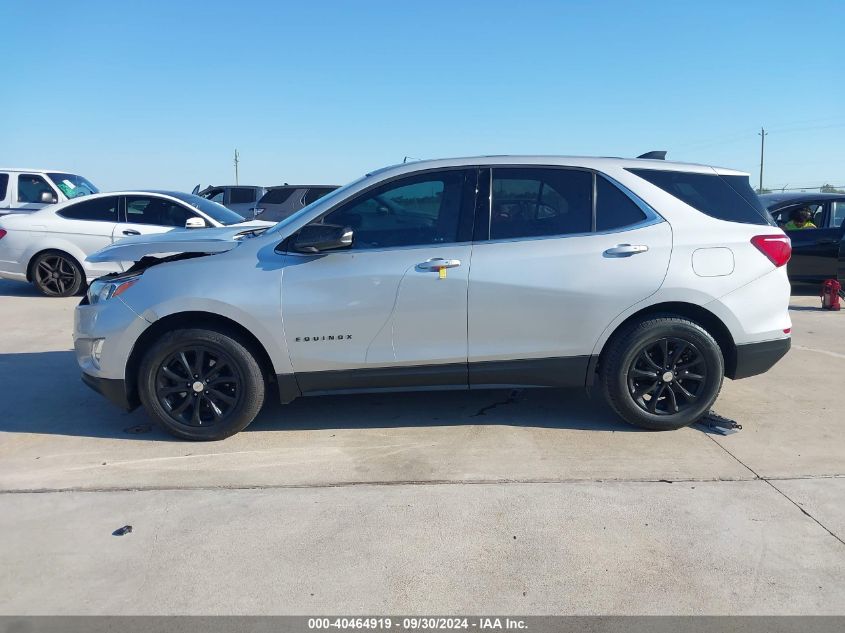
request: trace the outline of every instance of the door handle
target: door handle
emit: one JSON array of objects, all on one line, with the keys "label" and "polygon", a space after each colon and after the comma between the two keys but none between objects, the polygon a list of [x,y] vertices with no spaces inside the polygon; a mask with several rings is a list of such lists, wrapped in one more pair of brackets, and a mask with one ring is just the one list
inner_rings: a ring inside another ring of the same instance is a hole
[{"label": "door handle", "polygon": [[123,235],[128,236],[135,236],[140,235],[140,232],[135,230],[129,229],[127,229],[122,231]]},{"label": "door handle", "polygon": [[629,257],[633,255],[643,253],[649,250],[648,246],[642,245],[621,244],[606,250],[603,254],[609,257]]},{"label": "door handle", "polygon": [[453,268],[457,267],[461,265],[461,261],[456,259],[433,258],[421,263],[417,266],[420,270],[437,272],[442,269]]}]

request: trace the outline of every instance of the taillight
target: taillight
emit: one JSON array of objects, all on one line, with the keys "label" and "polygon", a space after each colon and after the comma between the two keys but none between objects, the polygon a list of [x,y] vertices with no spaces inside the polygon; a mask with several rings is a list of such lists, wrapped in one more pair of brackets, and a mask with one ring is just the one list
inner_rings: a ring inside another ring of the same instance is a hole
[{"label": "taillight", "polygon": [[7,231],[3,229],[0,229],[0,239],[2,239],[7,233]]},{"label": "taillight", "polygon": [[785,235],[773,235],[759,235],[751,238],[751,243],[773,263],[777,267],[784,266],[789,260],[791,256],[791,243],[789,238]]}]

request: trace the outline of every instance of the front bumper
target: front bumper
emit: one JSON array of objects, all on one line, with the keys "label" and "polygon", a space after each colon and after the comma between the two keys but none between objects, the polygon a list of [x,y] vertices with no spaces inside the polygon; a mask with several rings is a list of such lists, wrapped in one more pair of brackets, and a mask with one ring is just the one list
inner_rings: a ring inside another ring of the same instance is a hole
[{"label": "front bumper", "polygon": [[789,350],[791,346],[791,337],[736,346],[734,358],[730,359],[726,368],[726,377],[733,379],[741,379],[761,374],[767,371],[777,363]]},{"label": "front bumper", "polygon": [[124,379],[108,379],[90,375],[83,372],[81,376],[84,383],[96,392],[102,395],[111,402],[128,411],[134,409],[136,405],[130,402],[127,392]]}]

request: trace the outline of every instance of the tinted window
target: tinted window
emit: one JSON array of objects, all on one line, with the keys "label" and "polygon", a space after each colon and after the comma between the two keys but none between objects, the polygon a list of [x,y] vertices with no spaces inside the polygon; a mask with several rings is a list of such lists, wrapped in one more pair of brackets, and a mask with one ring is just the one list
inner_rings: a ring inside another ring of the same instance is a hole
[{"label": "tinted window", "polygon": [[646,215],[630,197],[602,176],[597,176],[596,217],[596,231],[604,231],[633,225],[646,219]]},{"label": "tinted window", "polygon": [[[828,227],[835,228],[843,227],[843,222],[845,219],[845,201],[835,201],[831,203],[831,220]],[[2,198],[2,193],[0,193],[0,198]]]},{"label": "tinted window", "polygon": [[639,169],[627,170],[655,185],[706,215],[722,220],[750,224],[769,224],[767,214],[750,185],[746,176],[726,176],[685,172]]},{"label": "tinted window", "polygon": [[334,190],[334,187],[326,188],[316,188],[316,187],[308,190],[304,198],[304,205],[310,204],[320,198],[324,196]]},{"label": "tinted window", "polygon": [[252,188],[240,187],[230,188],[230,203],[247,203],[254,202],[256,198],[256,191]]},{"label": "tinted window", "polygon": [[18,202],[29,203],[42,203],[41,197],[42,193],[48,193],[52,196],[56,196],[53,190],[41,176],[26,174],[20,174],[18,177]]},{"label": "tinted window", "polygon": [[221,189],[213,189],[201,194],[201,197],[222,204],[224,199],[225,190]]},{"label": "tinted window", "polygon": [[118,197],[114,196],[107,196],[109,197],[98,198],[90,200],[85,200],[69,206],[57,212],[57,215],[69,219],[116,222],[117,220],[117,207]]},{"label": "tinted window", "polygon": [[295,187],[291,188],[278,188],[269,190],[260,200],[258,204],[283,204],[293,194],[296,189]]},{"label": "tinted window", "polygon": [[0,201],[6,198],[8,182],[9,178],[8,174],[0,174]]},{"label": "tinted window", "polygon": [[466,171],[449,171],[432,174],[426,174],[388,184],[368,193],[324,217],[321,222],[351,227],[354,231],[353,249],[363,249],[457,242],[462,197]]},{"label": "tinted window", "polygon": [[180,204],[162,198],[137,196],[126,196],[126,221],[131,223],[178,227],[184,227],[188,218],[198,217]]},{"label": "tinted window", "polygon": [[563,235],[590,232],[592,228],[592,173],[585,171],[560,169],[526,168],[493,169],[493,183],[490,239]]}]

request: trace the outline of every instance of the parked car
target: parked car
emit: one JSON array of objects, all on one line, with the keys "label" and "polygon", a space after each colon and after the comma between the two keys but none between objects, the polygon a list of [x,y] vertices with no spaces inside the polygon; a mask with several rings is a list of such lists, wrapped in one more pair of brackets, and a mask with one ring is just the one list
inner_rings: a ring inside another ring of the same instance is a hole
[{"label": "parked car", "polygon": [[278,222],[299,210],[338,188],[336,185],[286,185],[269,188],[262,198],[258,201],[255,211],[255,216],[267,221]]},{"label": "parked car", "polygon": [[58,170],[48,170],[13,168],[0,168],[0,216],[11,213],[31,213],[52,204],[76,198],[80,196],[95,194],[100,190],[84,177]]},{"label": "parked car", "polygon": [[[763,194],[759,197],[776,222],[791,239],[793,256],[788,266],[789,279],[796,282],[820,283],[828,279],[838,279],[845,282],[845,210],[845,193],[822,193],[786,192],[782,193]],[[807,228],[790,228],[786,226],[798,210],[808,209],[813,227]]]},{"label": "parked car", "polygon": [[127,409],[143,404],[150,416],[176,436],[196,440],[220,439],[242,430],[254,419],[271,388],[284,403],[302,395],[357,391],[530,386],[586,388],[602,392],[622,419],[648,429],[675,429],[697,421],[709,411],[726,377],[737,379],[766,371],[790,349],[789,285],[784,267],[790,255],[789,241],[760,204],[744,172],[656,160],[503,156],[416,162],[379,170],[331,193],[260,234],[225,228],[128,238],[89,257],[92,262],[137,261],[128,271],[96,280],[76,310],[74,346],[84,382]]},{"label": "parked car", "polygon": [[266,193],[267,189],[259,186],[244,186],[240,185],[228,186],[210,186],[199,192],[200,184],[193,189],[194,194],[222,205],[246,218],[254,219],[256,203]]},{"label": "parked car", "polygon": [[31,282],[44,294],[50,296],[70,296],[77,293],[88,281],[105,274],[126,269],[120,262],[96,263],[85,260],[88,255],[127,236],[159,233],[179,228],[235,226],[237,230],[272,225],[265,222],[245,222],[244,218],[219,204],[186,193],[158,191],[127,191],[93,195],[60,203],[26,215],[10,215],[0,218],[0,278]]}]

